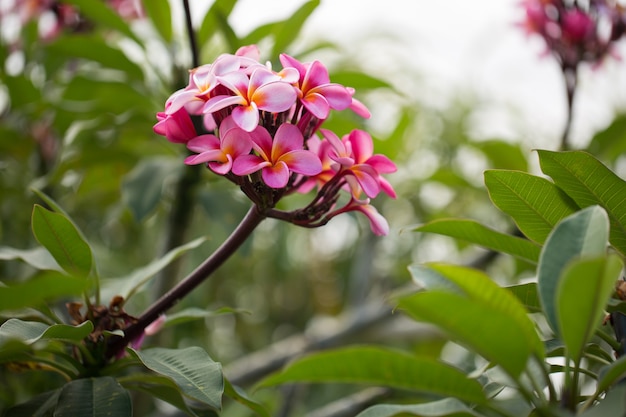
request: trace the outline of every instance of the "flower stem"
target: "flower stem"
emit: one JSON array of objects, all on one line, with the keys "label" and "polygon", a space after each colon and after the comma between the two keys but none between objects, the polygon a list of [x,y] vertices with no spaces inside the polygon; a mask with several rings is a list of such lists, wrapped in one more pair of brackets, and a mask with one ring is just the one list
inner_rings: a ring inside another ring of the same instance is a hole
[{"label": "flower stem", "polygon": [[566,66],[563,70],[567,97],[567,119],[561,139],[560,151],[565,151],[569,149],[569,139],[573,118],[573,108],[575,93],[577,85],[577,78],[578,76],[576,67],[571,68]]},{"label": "flower stem", "polygon": [[254,230],[267,216],[254,204],[239,225],[214,253],[173,288],[162,296],[139,317],[135,323],[125,329],[123,337],[111,338],[106,355],[111,358],[124,349],[127,344],[141,335],[147,326],[203,282],[235,252],[251,234]]},{"label": "flower stem", "polygon": [[200,65],[199,52],[195,33],[192,22],[189,0],[183,0],[183,4],[185,13],[185,24],[186,24],[189,43],[192,56],[192,65],[194,69]]}]

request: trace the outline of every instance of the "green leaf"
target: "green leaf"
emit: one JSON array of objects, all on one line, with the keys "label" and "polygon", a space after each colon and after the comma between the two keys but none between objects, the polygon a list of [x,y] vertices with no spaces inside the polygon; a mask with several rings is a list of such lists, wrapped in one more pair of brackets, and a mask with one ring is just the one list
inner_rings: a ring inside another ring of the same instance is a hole
[{"label": "green leaf", "polygon": [[41,417],[52,415],[54,408],[58,402],[58,399],[61,392],[61,388],[55,390],[46,392],[38,395],[25,402],[12,407],[6,410],[2,415],[4,417],[26,417],[24,416]]},{"label": "green leaf", "polygon": [[70,274],[85,278],[89,274],[92,266],[92,253],[89,246],[75,227],[71,221],[61,214],[52,212],[38,205],[35,204],[32,215],[32,227],[34,235],[41,245],[47,249],[61,267]]},{"label": "green leaf", "polygon": [[401,405],[379,404],[373,406],[358,414],[357,417],[385,417],[404,416],[409,415],[423,417],[479,417],[483,415],[477,413],[463,403],[453,398],[447,398],[442,400],[419,404]]},{"label": "green leaf", "polygon": [[65,0],[66,3],[75,5],[80,9],[80,13],[86,17],[92,22],[103,26],[103,27],[115,30],[132,39],[139,45],[143,45],[140,39],[134,34],[125,20],[117,13],[103,2],[88,0]]},{"label": "green leaf", "polygon": [[332,73],[332,82],[353,88],[359,91],[369,90],[383,88],[394,88],[387,81],[358,71],[350,71],[345,70],[341,71],[337,71]]},{"label": "green leaf", "polygon": [[527,332],[526,328],[515,319],[508,315],[503,314],[499,309],[486,304],[480,300],[467,298],[466,296],[445,292],[434,291],[419,293],[400,299],[398,307],[415,319],[430,323],[440,328],[448,334],[450,339],[465,346],[494,364],[498,365],[508,372],[513,379],[518,378],[525,367],[530,356],[536,348],[534,340],[528,340],[526,336]]},{"label": "green leaf", "polygon": [[45,270],[60,271],[62,270],[58,264],[45,248],[40,247],[24,250],[8,247],[0,247],[0,260],[6,261],[11,260],[19,259],[33,267],[40,270]]},{"label": "green leaf", "polygon": [[169,0],[152,0],[141,3],[147,15],[153,23],[153,25],[166,43],[170,43],[172,40],[172,32],[171,9]]},{"label": "green leaf", "polygon": [[225,395],[234,400],[240,403],[248,408],[252,411],[256,413],[257,416],[262,417],[270,417],[270,415],[263,405],[256,401],[252,399],[242,390],[238,387],[233,385],[225,378]]},{"label": "green leaf", "polygon": [[0,286],[0,311],[16,310],[23,308],[36,306],[43,302],[50,301],[61,298],[66,298],[73,295],[81,295],[87,288],[87,282],[81,278],[71,277],[55,271],[46,271],[26,281],[8,286]]},{"label": "green leaf", "polygon": [[533,241],[542,244],[554,226],[563,218],[575,212],[578,208],[572,200],[556,186],[548,180],[522,172],[501,170],[487,170],[484,175],[489,194],[493,202],[498,208],[512,217],[520,230]]},{"label": "green leaf", "polygon": [[496,169],[502,169],[522,171],[528,171],[528,166],[527,157],[520,144],[506,142],[502,140],[486,140],[488,141],[470,142],[467,144],[480,150],[487,158],[490,162],[492,167]]},{"label": "green leaf", "polygon": [[409,269],[415,282],[430,290],[444,289],[457,295],[463,295],[475,301],[484,306],[497,310],[497,316],[505,317],[523,330],[523,337],[534,352],[543,357],[543,345],[535,329],[535,324],[528,318],[528,312],[516,297],[506,289],[499,286],[487,275],[481,271],[467,267],[434,263],[410,266]]},{"label": "green leaf", "polygon": [[70,382],[63,387],[58,400],[58,404],[54,413],[54,417],[108,417],[112,416],[121,417],[132,417],[132,407],[130,395],[113,377],[100,377],[98,378],[88,378],[75,380]]},{"label": "green leaf", "polygon": [[614,291],[615,284],[623,267],[621,260],[615,253],[605,257],[578,260],[568,264],[562,274],[557,290],[556,306],[560,332],[567,349],[567,354],[575,363],[579,363],[586,345],[590,341],[602,319],[605,305]]},{"label": "green leaf", "polygon": [[[125,276],[112,279],[112,286],[114,286],[115,293],[121,295],[127,301],[144,285],[160,271],[180,256],[189,251],[196,248],[206,241],[206,237],[201,237],[171,250],[161,257]],[[125,284],[120,289],[120,282]]]},{"label": "green leaf", "polygon": [[608,245],[608,234],[609,224],[606,212],[598,206],[593,206],[582,210],[562,220],[554,229],[548,238],[541,252],[537,275],[539,294],[544,313],[548,322],[556,334],[560,334],[558,325],[556,301],[556,295],[561,275],[566,265],[574,259],[584,256],[597,256],[605,253]]},{"label": "green leaf", "polygon": [[533,263],[537,263],[539,258],[540,247],[528,240],[499,232],[472,220],[462,219],[438,219],[418,227],[414,231],[434,233],[448,236],[486,247],[495,251],[502,252]]},{"label": "green leaf", "polygon": [[29,345],[41,340],[58,340],[76,343],[80,342],[93,331],[93,325],[89,320],[79,325],[75,326],[63,324],[58,324],[50,326],[40,322],[28,321],[12,318],[3,323],[0,327],[0,346],[11,340],[19,340]]},{"label": "green leaf", "polygon": [[225,314],[242,313],[247,311],[224,307],[214,311],[206,310],[194,307],[193,307],[171,314],[167,314],[163,327],[164,328],[174,326],[183,323],[200,319],[204,319]]},{"label": "green leaf", "polygon": [[593,407],[580,414],[581,417],[597,417],[618,416],[622,416],[626,414],[626,385],[619,385],[607,393],[606,397]]},{"label": "green leaf", "polygon": [[214,35],[216,27],[219,27],[221,21],[227,21],[227,20],[238,0],[215,0],[212,5],[205,15],[204,19],[197,33],[198,43],[199,45],[203,45],[208,42],[211,36]]},{"label": "green leaf", "polygon": [[541,169],[582,208],[594,205],[601,205],[606,211],[611,221],[611,233],[610,240],[612,245],[623,254],[626,254],[626,182],[619,177],[594,157],[588,153],[581,151],[555,152],[540,150],[539,154]]},{"label": "green leaf", "polygon": [[221,364],[213,361],[205,351],[197,346],[183,349],[176,349],[154,348],[140,351],[128,349],[137,356],[146,367],[157,373],[173,380],[186,396],[201,402],[217,410],[221,409],[221,399],[224,388]]},{"label": "green leaf", "polygon": [[607,390],[614,384],[615,384],[621,380],[626,376],[626,356],[621,356],[611,364],[606,366],[600,370],[598,383],[595,391],[597,395]]},{"label": "green leaf", "polygon": [[605,158],[612,162],[614,162],[626,152],[626,114],[621,114],[616,116],[610,125],[602,131],[596,133],[593,137],[587,148],[590,153],[603,159]]},{"label": "green leaf", "polygon": [[381,347],[366,346],[362,347],[351,347],[311,354],[295,361],[286,367],[282,372],[268,376],[259,383],[257,387],[266,387],[288,383],[327,383],[331,382],[376,385],[453,397],[473,403],[484,403],[485,399],[481,386],[477,381],[470,379],[460,370],[431,358],[418,357],[402,352]]},{"label": "green leaf", "polygon": [[166,158],[156,158],[152,159],[146,159],[137,164],[130,173],[126,175],[122,183],[122,200],[127,207],[131,210],[134,219],[138,222],[143,221],[147,216],[153,212],[162,198],[163,190],[163,185],[167,177],[172,175],[176,170],[178,163]]},{"label": "green leaf", "polygon": [[271,56],[274,57],[287,50],[288,46],[298,38],[297,36],[305,22],[320,4],[320,0],[310,0],[306,2],[289,17],[279,25],[275,34],[275,40],[272,51]]},{"label": "green leaf", "polygon": [[537,312],[541,311],[541,305],[537,289],[537,282],[530,282],[528,283],[520,284],[504,287],[508,290],[525,306],[525,308],[531,312]]},{"label": "green leaf", "polygon": [[99,36],[91,36],[84,35],[80,36],[63,36],[48,44],[47,48],[51,54],[84,59],[97,62],[107,68],[119,70],[123,72],[133,79],[139,80],[143,79],[143,71],[137,64],[133,62],[120,50],[109,45]]}]

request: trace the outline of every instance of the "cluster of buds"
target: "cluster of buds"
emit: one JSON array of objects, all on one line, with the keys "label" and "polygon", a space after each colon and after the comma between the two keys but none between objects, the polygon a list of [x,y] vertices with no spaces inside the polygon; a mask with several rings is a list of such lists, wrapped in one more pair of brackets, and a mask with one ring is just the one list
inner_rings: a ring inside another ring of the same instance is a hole
[{"label": "cluster of buds", "polygon": [[[23,26],[34,20],[38,23],[39,35],[42,40],[52,40],[64,31],[75,32],[83,32],[89,29],[90,23],[81,15],[79,10],[73,5],[60,0],[8,0],[0,3],[0,24],[8,26],[11,21]],[[144,13],[140,0],[100,0],[105,3],[123,18],[127,20],[142,18]]]},{"label": "cluster of buds", "polygon": [[612,44],[622,36],[626,29],[626,10],[614,0],[589,0],[584,2],[575,0],[523,0],[521,5],[525,8],[526,16],[525,21],[520,24],[528,34],[539,34],[545,41],[550,52],[557,58],[564,69],[574,69],[580,62],[589,62],[593,64],[599,64],[607,55],[611,54]]},{"label": "cluster of buds", "polygon": [[[353,97],[354,89],[330,82],[327,68],[318,61],[303,63],[285,54],[279,56],[283,69],[277,72],[259,62],[259,52],[255,45],[239,48],[235,54],[222,54],[212,63],[190,70],[189,85],[169,96],[164,111],[157,114],[158,123],[153,127],[156,133],[164,136],[172,142],[185,144],[193,154],[184,161],[189,165],[206,164],[209,169],[235,183],[266,216],[281,219],[305,227],[320,227],[340,213],[358,211],[366,215],[374,232],[379,235],[388,234],[388,223],[369,202],[382,191],[395,199],[395,191],[381,175],[396,171],[396,165],[383,155],[373,153],[373,141],[369,134],[361,130],[355,130],[340,138],[334,133],[321,127],[332,111],[350,109],[363,118],[371,116],[366,107]],[[314,189],[318,191],[311,203],[302,209],[286,212],[275,209],[276,203],[284,196],[294,192],[306,193]],[[339,204],[341,194],[347,195]]]}]

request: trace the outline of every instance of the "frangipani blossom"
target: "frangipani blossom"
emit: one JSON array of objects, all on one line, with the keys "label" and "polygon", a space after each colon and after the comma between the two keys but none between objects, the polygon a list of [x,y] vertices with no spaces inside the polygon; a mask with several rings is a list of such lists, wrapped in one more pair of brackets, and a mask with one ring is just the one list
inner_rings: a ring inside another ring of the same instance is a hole
[{"label": "frangipani blossom", "polygon": [[352,94],[347,88],[339,84],[331,83],[327,69],[321,62],[315,61],[309,64],[303,64],[289,55],[281,54],[280,59],[284,67],[292,67],[296,69],[300,75],[298,83],[299,95],[300,100],[304,107],[316,117],[320,119],[324,119],[328,118],[330,109],[341,110],[348,108],[352,102]]},{"label": "frangipani blossom", "polygon": [[251,132],[259,125],[259,110],[276,113],[284,112],[292,107],[297,97],[297,93],[292,86],[280,77],[264,67],[259,67],[254,69],[249,78],[243,72],[232,72],[220,77],[220,83],[235,95],[218,95],[209,99],[204,107],[203,112],[212,113],[230,106],[236,106],[231,113],[236,124],[246,131]]},{"label": "frangipani blossom", "polygon": [[313,152],[303,149],[304,140],[300,131],[296,126],[289,124],[282,124],[278,129],[273,140],[268,131],[262,127],[258,127],[251,133],[252,147],[258,154],[245,155],[236,159],[233,165],[233,173],[237,175],[248,175],[261,170],[262,179],[269,187],[279,189],[287,185],[292,172],[308,176],[318,174],[322,169],[321,161]]},{"label": "frangipani blossom", "polygon": [[190,156],[185,159],[185,163],[189,165],[208,163],[209,168],[220,175],[224,175],[230,172],[234,161],[240,156],[249,154],[252,147],[252,143],[250,139],[250,134],[234,124],[231,116],[223,121],[220,127],[220,138],[210,134],[202,135],[190,140],[187,144],[188,149],[199,154]]},{"label": "frangipani blossom", "polygon": [[170,141],[176,143],[185,143],[197,136],[196,130],[188,113],[183,109],[179,109],[179,111],[173,113],[161,112],[156,114],[158,122],[153,127],[154,132],[165,137]]}]

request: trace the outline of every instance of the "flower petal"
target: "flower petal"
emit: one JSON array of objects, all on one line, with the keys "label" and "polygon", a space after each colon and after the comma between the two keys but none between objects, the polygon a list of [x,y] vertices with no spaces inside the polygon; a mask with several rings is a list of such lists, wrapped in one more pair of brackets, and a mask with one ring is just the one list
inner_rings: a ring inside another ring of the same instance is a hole
[{"label": "flower petal", "polygon": [[301,99],[301,101],[305,108],[313,114],[317,118],[323,120],[327,118],[330,112],[330,106],[326,98],[322,95],[318,93],[309,93]]},{"label": "flower petal", "polygon": [[370,222],[370,226],[373,233],[379,236],[387,235],[389,232],[389,225],[387,221],[376,209],[376,208],[368,204],[369,205],[359,205],[354,209],[366,215]]},{"label": "flower petal", "polygon": [[270,112],[282,112],[287,110],[295,104],[297,97],[297,93],[293,86],[290,84],[281,80],[265,84],[256,89],[250,99],[253,102],[257,105],[259,109]]},{"label": "flower petal", "polygon": [[241,176],[250,174],[258,171],[270,165],[270,163],[255,155],[242,155],[233,161],[232,172],[237,175]]},{"label": "flower petal", "polygon": [[275,164],[277,165],[264,167],[262,171],[262,177],[265,184],[272,188],[278,189],[286,186],[289,180],[290,172],[286,164],[282,161]]},{"label": "flower petal", "polygon": [[295,150],[282,155],[278,162],[284,162],[291,171],[308,176],[319,174],[322,170],[322,164],[319,158],[313,152],[306,150]]},{"label": "flower petal", "polygon": [[291,151],[303,149],[304,139],[300,129],[291,124],[286,123],[279,126],[275,134],[271,150],[271,160],[276,161],[284,154]]},{"label": "flower petal", "polygon": [[199,153],[211,150],[220,149],[220,140],[215,136],[211,134],[204,134],[196,137],[190,140],[187,144],[188,149],[194,152]]},{"label": "flower petal", "polygon": [[259,119],[259,112],[256,105],[253,101],[250,105],[243,105],[236,107],[232,111],[232,115],[233,119],[238,126],[242,129],[248,132],[252,132],[258,125]]},{"label": "flower petal", "polygon": [[217,149],[208,151],[195,155],[190,156],[185,159],[184,163],[188,165],[195,165],[204,163],[212,161],[223,162],[227,161],[227,157],[221,150]]}]

